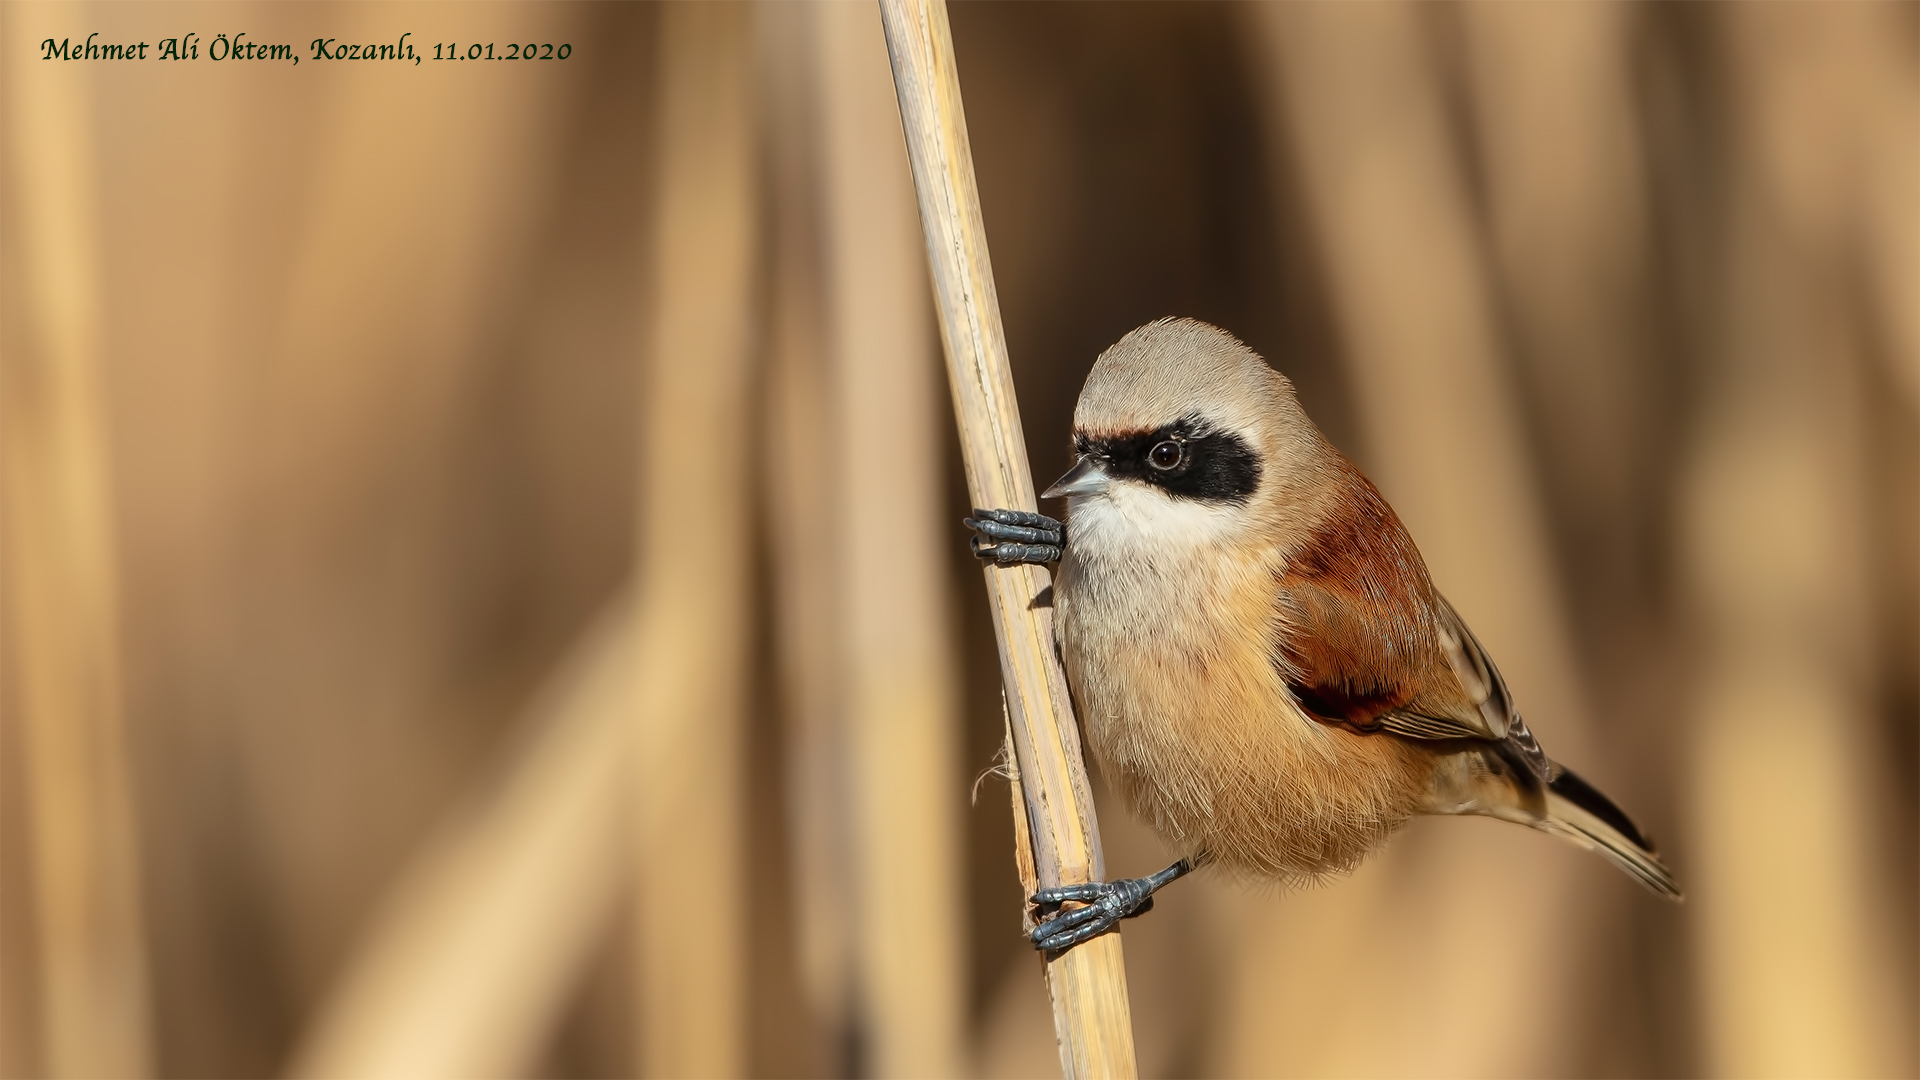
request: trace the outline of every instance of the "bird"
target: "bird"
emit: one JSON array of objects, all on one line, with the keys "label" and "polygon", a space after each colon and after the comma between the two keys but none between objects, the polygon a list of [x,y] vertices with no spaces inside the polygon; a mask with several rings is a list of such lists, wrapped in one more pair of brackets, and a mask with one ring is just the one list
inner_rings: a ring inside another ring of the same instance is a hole
[{"label": "bird", "polygon": [[1599,853],[1659,896],[1679,901],[1682,891],[1651,841],[1611,799],[1542,752],[1486,649],[1436,587],[1409,532],[1376,487],[1317,429],[1288,379],[1230,333],[1194,319],[1171,317],[1135,329],[1097,356],[1072,418],[1075,465],[1041,497],[1067,499],[1066,521],[1028,511],[977,508],[965,521],[975,556],[995,565],[1052,564],[1055,640],[1092,754],[1110,785],[1181,857],[1153,876],[1043,888],[1031,898],[1040,919],[1030,934],[1034,947],[1055,954],[1148,910],[1158,889],[1205,864],[1296,886],[1350,872],[1405,822],[1420,815],[1483,815],[1532,827]]}]

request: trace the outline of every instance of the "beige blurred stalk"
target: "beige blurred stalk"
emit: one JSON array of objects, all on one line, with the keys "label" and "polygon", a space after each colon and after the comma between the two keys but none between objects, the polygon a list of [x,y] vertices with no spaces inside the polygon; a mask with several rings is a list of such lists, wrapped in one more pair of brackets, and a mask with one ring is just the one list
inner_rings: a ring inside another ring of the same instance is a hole
[{"label": "beige blurred stalk", "polygon": [[963,1075],[964,917],[959,867],[951,618],[939,545],[941,497],[937,371],[918,228],[877,14],[865,5],[774,5],[758,14],[775,210],[767,468],[781,673],[787,726],[788,823],[803,990],[831,1046],[856,1025],[865,1058],[878,1076]]},{"label": "beige blurred stalk", "polygon": [[1647,495],[1633,488],[1649,471],[1643,463],[1661,444],[1644,437],[1635,420],[1650,413],[1640,372],[1649,349],[1639,288],[1647,258],[1648,200],[1630,67],[1638,8],[1602,2],[1551,4],[1469,3],[1457,8],[1467,50],[1465,70],[1481,145],[1492,253],[1515,333],[1518,357],[1536,385],[1549,439],[1582,518],[1576,526],[1612,539]]},{"label": "beige blurred stalk", "polygon": [[[465,783],[448,769],[460,743],[438,733],[427,711],[472,709],[429,691],[445,642],[470,629],[473,577],[445,571],[447,550],[473,551],[484,542],[460,513],[460,427],[471,422],[472,387],[486,384],[505,324],[492,316],[522,287],[517,266],[531,256],[556,157],[545,116],[565,98],[546,71],[521,81],[417,79],[397,68],[313,81],[305,65],[273,91],[312,108],[306,157],[278,169],[237,171],[232,209],[215,216],[229,267],[215,295],[220,325],[255,329],[260,339],[216,335],[222,366],[207,387],[221,455],[210,450],[206,475],[226,488],[208,530],[234,567],[209,576],[209,588],[235,606],[194,664],[237,702],[230,719],[210,709],[208,738],[247,747],[247,783],[261,785],[245,828],[276,881],[286,975],[315,1001],[331,981],[362,912],[414,844],[392,816],[427,792],[451,800]],[[263,205],[288,229],[284,257],[257,261],[245,232]],[[334,26],[349,41],[379,32],[384,9],[368,5],[336,9]],[[344,555],[361,537],[394,537],[392,577]],[[540,26],[540,9],[501,7],[488,25],[518,35]],[[368,784],[366,798],[342,799],[337,783]],[[340,645],[330,676],[311,662]],[[174,965],[191,964],[191,952],[168,945]],[[269,103],[234,120],[275,114]],[[308,741],[300,733],[323,728],[330,737]],[[525,153],[501,158],[503,145],[524,146]],[[301,9],[274,9],[265,13],[294,19]],[[226,83],[233,108],[245,91]],[[257,648],[237,634],[265,633]]]},{"label": "beige blurred stalk", "polygon": [[1892,8],[1779,5],[1725,9],[1732,79],[1731,186],[1718,263],[1725,282],[1711,317],[1711,394],[1684,467],[1680,548],[1701,647],[1692,699],[1691,839],[1698,858],[1693,916],[1705,1067],[1725,1076],[1911,1076],[1914,1014],[1891,921],[1880,821],[1913,808],[1890,806],[1874,729],[1871,554],[1865,373],[1877,328],[1862,325],[1852,292],[1889,234],[1913,227],[1910,210],[1876,219],[1887,204],[1872,197],[1883,143],[1913,142],[1912,111],[1875,108],[1875,89],[1891,80],[1875,64],[1912,64],[1911,52],[1888,53],[1879,39],[1911,31],[1911,22]]},{"label": "beige blurred stalk", "polygon": [[836,589],[836,546],[841,536],[832,465],[824,451],[834,440],[825,325],[827,320],[818,188],[818,145],[813,4],[773,4],[759,7],[756,18],[772,207],[763,472],[778,677],[783,727],[784,822],[792,882],[792,914],[801,994],[829,1052],[845,1044],[853,1009],[853,907],[846,736],[840,704],[840,591]]},{"label": "beige blurred stalk", "polygon": [[[25,280],[25,346],[0,365],[1,540],[4,544],[9,726],[17,725],[29,826],[40,1073],[52,1077],[141,1076],[152,1070],[147,961],[121,693],[115,523],[99,337],[102,309],[88,70],[15,57],[4,65],[5,128],[16,218],[9,232],[9,267]],[[22,12],[7,7],[4,39],[17,51],[26,47],[15,31]]]},{"label": "beige blurred stalk", "polygon": [[839,486],[832,503],[842,623],[840,660],[850,768],[858,997],[872,1073],[890,1077],[956,1077],[968,1073],[963,1050],[965,942],[959,811],[964,796],[956,761],[958,691],[943,552],[958,536],[947,517],[938,412],[942,405],[925,256],[880,19],[865,3],[812,5],[821,141],[823,236],[828,280],[833,429],[827,442]]},{"label": "beige blurred stalk", "polygon": [[[1600,664],[1632,673],[1614,688],[1614,702],[1639,700],[1671,641],[1640,606],[1647,572],[1638,557],[1660,508],[1663,404],[1657,365],[1672,358],[1657,351],[1649,325],[1649,190],[1632,74],[1634,40],[1646,12],[1628,5],[1594,2],[1537,5],[1482,2],[1457,6],[1469,101],[1476,130],[1492,280],[1501,294],[1517,386],[1529,387],[1540,475],[1552,478],[1562,531],[1561,555],[1578,568],[1586,626],[1604,628],[1585,641],[1600,644]],[[1620,1026],[1598,1052],[1579,1044],[1563,1047],[1561,1059],[1574,1069],[1620,1069],[1659,1053],[1634,1021],[1643,1007],[1628,991],[1644,958],[1616,945],[1634,926],[1679,928],[1675,913],[1609,881],[1610,911],[1589,907],[1586,926],[1562,946],[1561,962],[1581,971],[1572,1007],[1581,1010],[1576,1032]],[[1673,839],[1650,814],[1653,791],[1665,789],[1679,770],[1677,745],[1663,715],[1623,707],[1582,751],[1564,750],[1550,716],[1525,700],[1526,715],[1554,734],[1547,746],[1612,795],[1661,841]],[[1589,878],[1608,871],[1596,863],[1577,872]]]},{"label": "beige blurred stalk", "polygon": [[745,707],[751,567],[750,393],[757,216],[750,9],[734,4],[672,4],[660,11],[659,180],[650,317],[641,409],[637,598],[635,913],[636,1062],[648,1077],[729,1077],[743,1074],[747,1058],[743,711]]},{"label": "beige blurred stalk", "polygon": [[[1585,706],[1514,397],[1505,378],[1485,264],[1447,117],[1427,13],[1420,5],[1299,3],[1249,6],[1275,147],[1291,141],[1276,167],[1296,167],[1353,378],[1363,442],[1359,458],[1402,516],[1444,590],[1496,656],[1531,724],[1554,754],[1581,761],[1589,744]],[[1579,905],[1572,878],[1575,852],[1555,850],[1545,839],[1476,820],[1419,824],[1351,882],[1290,898],[1254,948],[1241,949],[1233,1015],[1219,1068],[1235,1074],[1535,1075],[1555,1062],[1570,1029],[1571,984],[1533,977]],[[1531,1013],[1523,1026],[1484,1003],[1505,998],[1527,985]],[[1373,1037],[1375,1017],[1396,1016],[1395,1038]],[[1486,947],[1485,921],[1498,910],[1500,947]]]},{"label": "beige blurred stalk", "polygon": [[464,1078],[524,1076],[536,1066],[598,943],[604,942],[629,878],[625,871],[630,801],[634,640],[630,605],[624,596],[612,603],[575,646],[530,709],[500,775],[486,778],[421,850],[394,886],[294,1054],[289,1076],[320,1078]]},{"label": "beige blurred stalk", "polygon": [[[881,0],[880,6],[932,278],[970,495],[976,506],[1033,510],[1037,506],[993,279],[945,0]],[[984,569],[1001,661],[1013,753],[1026,809],[1023,833],[1030,846],[1033,876],[1024,886],[1100,880],[1105,875],[1096,818],[1072,705],[1054,645],[1050,606],[1041,599],[1051,577],[1041,566]],[[1120,935],[1109,932],[1045,962],[1063,1073],[1068,1078],[1137,1075]]]}]

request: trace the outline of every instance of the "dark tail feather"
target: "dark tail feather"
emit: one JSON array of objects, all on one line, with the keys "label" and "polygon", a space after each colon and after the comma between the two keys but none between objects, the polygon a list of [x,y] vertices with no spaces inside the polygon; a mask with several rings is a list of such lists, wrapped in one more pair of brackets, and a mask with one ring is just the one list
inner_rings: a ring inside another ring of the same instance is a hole
[{"label": "dark tail feather", "polygon": [[1549,784],[1547,829],[1608,858],[1656,894],[1677,901],[1684,897],[1671,872],[1660,862],[1653,844],[1612,801],[1572,772],[1562,768]]}]

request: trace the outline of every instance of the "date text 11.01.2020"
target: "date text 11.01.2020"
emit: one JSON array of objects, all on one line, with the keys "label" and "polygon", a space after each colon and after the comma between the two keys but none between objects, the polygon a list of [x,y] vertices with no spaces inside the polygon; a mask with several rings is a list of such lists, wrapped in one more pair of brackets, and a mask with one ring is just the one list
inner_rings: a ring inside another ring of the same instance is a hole
[{"label": "date text 11.01.2020", "polygon": [[506,43],[500,46],[490,42],[469,44],[463,48],[456,43],[435,43],[433,60],[529,60],[568,59],[571,53],[571,45],[566,43],[556,45],[551,43]]}]

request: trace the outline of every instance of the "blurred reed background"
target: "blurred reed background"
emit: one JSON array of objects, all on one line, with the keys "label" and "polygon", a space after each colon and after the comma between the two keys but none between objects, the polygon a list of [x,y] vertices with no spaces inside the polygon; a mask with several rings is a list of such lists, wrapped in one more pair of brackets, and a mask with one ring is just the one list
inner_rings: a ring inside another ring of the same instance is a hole
[{"label": "blurred reed background", "polygon": [[[0,13],[0,450],[0,1071],[9,1076],[1050,1075],[1058,1068],[1039,964],[1021,940],[1006,792],[989,776],[1002,735],[997,665],[982,591],[957,521],[965,509],[912,195],[875,11],[867,5],[7,4]],[[1125,930],[1143,1075],[1898,1076],[1920,1067],[1920,7],[1898,4],[956,5],[951,16],[1005,322],[1039,481],[1066,467],[1071,403],[1096,352],[1138,323],[1184,313],[1228,327],[1295,379],[1310,411],[1398,506],[1450,595],[1494,652],[1543,742],[1622,800],[1660,839],[1691,893],[1684,908],[1656,904],[1605,863],[1521,830],[1470,819],[1417,824],[1351,880],[1301,895],[1263,894],[1200,875]],[[314,62],[305,41],[390,41],[570,42],[567,61],[496,64]],[[201,35],[199,62],[41,62],[37,42],[98,32],[106,43]],[[1101,813],[1114,874],[1158,867],[1158,843],[1110,800]],[[298,45],[299,66],[204,59],[215,33]]]}]

